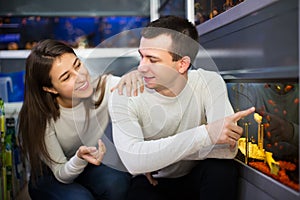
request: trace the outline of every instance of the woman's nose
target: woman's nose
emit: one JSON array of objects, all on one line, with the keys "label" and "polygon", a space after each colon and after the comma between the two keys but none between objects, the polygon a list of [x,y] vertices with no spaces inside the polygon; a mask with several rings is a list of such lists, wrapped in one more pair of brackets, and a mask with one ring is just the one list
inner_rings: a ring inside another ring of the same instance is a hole
[{"label": "woman's nose", "polygon": [[73,72],[76,77],[77,81],[85,80],[85,76],[82,72],[81,73],[79,69],[79,71],[74,70]]}]

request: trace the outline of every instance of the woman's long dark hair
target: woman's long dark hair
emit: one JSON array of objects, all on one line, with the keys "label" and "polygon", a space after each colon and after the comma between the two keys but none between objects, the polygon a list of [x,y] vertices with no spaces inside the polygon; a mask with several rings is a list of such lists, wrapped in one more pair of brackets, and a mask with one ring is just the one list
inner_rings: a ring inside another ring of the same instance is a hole
[{"label": "woman's long dark hair", "polygon": [[[54,94],[44,91],[42,87],[52,87],[50,73],[54,60],[66,53],[71,53],[76,55],[73,49],[64,43],[54,40],[47,39],[37,44],[32,50],[26,61],[25,87],[23,104],[19,114],[18,138],[25,158],[28,159],[31,167],[31,175],[34,180],[38,175],[42,173],[42,159],[44,159],[48,162],[54,162],[47,151],[45,143],[45,133],[47,125],[52,119],[55,121],[60,117],[60,112],[58,103]],[[105,78],[100,78],[98,83],[97,90],[101,88],[101,92],[99,100],[93,104],[94,108],[99,106],[103,99],[105,88]]]}]

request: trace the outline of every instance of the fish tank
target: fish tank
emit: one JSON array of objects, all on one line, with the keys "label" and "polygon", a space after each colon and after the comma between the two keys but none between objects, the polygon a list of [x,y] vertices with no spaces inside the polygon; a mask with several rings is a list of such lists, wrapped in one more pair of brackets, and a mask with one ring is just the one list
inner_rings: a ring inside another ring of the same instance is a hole
[{"label": "fish tank", "polygon": [[[299,1],[295,0],[287,1],[270,0],[266,1],[253,0],[243,2],[208,21],[197,26],[199,37],[199,43],[205,51],[200,53],[195,62],[195,66],[209,70],[217,71],[223,78],[227,86],[229,99],[235,112],[254,106],[257,110],[252,114],[239,120],[238,124],[245,130],[238,142],[238,153],[235,159],[237,163],[239,171],[238,199],[248,200],[257,199],[300,199],[299,174]],[[208,56],[214,63],[206,62]]]},{"label": "fish tank", "polygon": [[300,191],[299,184],[299,85],[297,80],[289,80],[278,82],[278,80],[263,82],[254,79],[252,82],[227,83],[229,98],[235,112],[254,106],[256,109],[255,113],[239,120],[238,124],[244,129],[244,133],[238,142],[238,154],[236,159],[274,179],[275,180],[296,191]]}]

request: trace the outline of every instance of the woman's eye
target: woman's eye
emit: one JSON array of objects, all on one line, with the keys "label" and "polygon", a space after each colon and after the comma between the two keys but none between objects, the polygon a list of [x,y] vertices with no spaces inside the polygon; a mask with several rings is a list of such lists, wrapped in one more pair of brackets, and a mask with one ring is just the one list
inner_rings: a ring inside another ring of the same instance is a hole
[{"label": "woman's eye", "polygon": [[70,75],[65,76],[62,80],[63,81],[65,81],[69,79]]},{"label": "woman's eye", "polygon": [[80,68],[81,64],[81,62],[79,62],[75,67],[76,71],[77,70]]},{"label": "woman's eye", "polygon": [[63,82],[69,79],[70,77],[70,75],[68,75],[64,76],[61,80]]}]

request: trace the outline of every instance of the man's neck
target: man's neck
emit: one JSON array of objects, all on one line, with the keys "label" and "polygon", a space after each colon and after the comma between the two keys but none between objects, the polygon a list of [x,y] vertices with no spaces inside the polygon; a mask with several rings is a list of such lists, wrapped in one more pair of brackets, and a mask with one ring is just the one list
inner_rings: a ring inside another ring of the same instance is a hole
[{"label": "man's neck", "polygon": [[160,93],[162,95],[170,97],[174,97],[179,95],[185,87],[187,83],[188,79],[187,73],[186,75],[180,76],[175,80],[173,85],[168,87],[169,88],[163,87],[160,89],[156,89],[156,92]]}]

